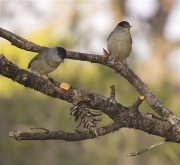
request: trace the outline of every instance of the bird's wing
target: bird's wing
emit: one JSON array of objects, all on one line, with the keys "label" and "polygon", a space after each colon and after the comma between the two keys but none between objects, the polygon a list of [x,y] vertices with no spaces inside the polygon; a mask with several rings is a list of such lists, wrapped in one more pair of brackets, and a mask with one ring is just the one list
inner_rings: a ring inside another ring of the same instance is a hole
[{"label": "bird's wing", "polygon": [[111,32],[108,37],[107,41],[109,41],[110,38],[113,32]]},{"label": "bird's wing", "polygon": [[42,57],[46,52],[48,48],[46,48],[42,49],[39,53],[40,54],[38,54],[33,58],[31,60],[28,65],[28,68],[30,68],[33,61],[34,61]]},{"label": "bird's wing", "polygon": [[42,54],[39,54],[37,55],[33,58],[31,60],[28,65],[28,70],[31,66],[32,62],[42,57]]}]

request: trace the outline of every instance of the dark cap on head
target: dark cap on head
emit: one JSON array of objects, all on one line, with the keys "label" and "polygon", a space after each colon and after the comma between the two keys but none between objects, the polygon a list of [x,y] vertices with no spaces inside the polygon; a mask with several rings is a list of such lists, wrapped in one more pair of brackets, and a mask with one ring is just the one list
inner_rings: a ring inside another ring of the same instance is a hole
[{"label": "dark cap on head", "polygon": [[58,55],[60,55],[63,61],[65,59],[67,55],[67,51],[62,47],[57,47],[58,53]]},{"label": "dark cap on head", "polygon": [[130,28],[131,27],[129,23],[126,21],[121,21],[117,26],[125,27],[129,27]]}]

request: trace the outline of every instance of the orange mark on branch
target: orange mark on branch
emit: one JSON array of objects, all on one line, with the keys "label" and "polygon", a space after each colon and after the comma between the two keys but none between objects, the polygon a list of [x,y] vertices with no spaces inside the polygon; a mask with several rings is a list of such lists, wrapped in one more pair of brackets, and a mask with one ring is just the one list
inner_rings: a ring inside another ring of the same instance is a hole
[{"label": "orange mark on branch", "polygon": [[65,83],[61,83],[60,86],[62,89],[69,90],[70,86],[69,84]]},{"label": "orange mark on branch", "polygon": [[23,77],[22,79],[23,81],[27,81],[29,79],[27,77]]},{"label": "orange mark on branch", "polygon": [[140,100],[144,100],[144,96],[140,95],[139,98]]}]

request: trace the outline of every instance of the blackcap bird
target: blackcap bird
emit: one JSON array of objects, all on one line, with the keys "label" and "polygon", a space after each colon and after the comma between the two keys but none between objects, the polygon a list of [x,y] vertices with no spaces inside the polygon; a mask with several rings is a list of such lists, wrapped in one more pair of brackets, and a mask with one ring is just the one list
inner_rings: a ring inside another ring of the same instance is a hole
[{"label": "blackcap bird", "polygon": [[115,58],[115,59],[119,59],[120,61],[124,61],[124,59],[126,64],[126,58],[129,57],[130,54],[132,50],[132,40],[130,32],[130,28],[131,28],[130,24],[126,21],[121,21],[123,22],[118,23],[114,30],[110,33],[110,34],[107,41],[107,49],[109,53],[109,55]]},{"label": "blackcap bird", "polygon": [[65,49],[61,47],[55,47],[53,48],[46,48],[39,52],[40,53],[33,58],[32,58],[28,65],[28,67],[32,73],[34,73],[40,76],[44,75],[46,74],[48,78],[48,73],[49,73],[55,70],[66,57],[67,53]]}]

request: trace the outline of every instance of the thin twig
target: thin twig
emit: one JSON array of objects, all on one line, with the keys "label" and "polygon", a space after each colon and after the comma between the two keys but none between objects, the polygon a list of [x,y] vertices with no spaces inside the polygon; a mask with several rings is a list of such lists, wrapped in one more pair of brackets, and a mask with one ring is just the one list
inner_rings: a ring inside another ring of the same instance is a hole
[{"label": "thin twig", "polygon": [[50,131],[42,127],[33,127],[35,128],[31,128],[31,130],[35,129],[39,129],[43,130],[47,133],[51,132]]},{"label": "thin twig", "polygon": [[[96,138],[98,133],[98,136],[103,136],[107,134],[112,132],[117,131],[121,128],[122,128],[122,125],[118,123],[114,123],[98,128],[95,131],[97,132],[87,131],[79,131],[76,129],[75,133],[71,133],[63,131],[56,131],[50,132],[52,131],[47,132],[48,130],[45,132],[28,132],[10,131],[9,133],[9,137],[13,138],[18,141],[27,140],[59,140],[74,141],[78,141],[83,140]],[[47,129],[41,128],[37,128],[37,127],[34,129],[41,129],[45,130]]]},{"label": "thin twig", "polygon": [[111,89],[110,97],[108,98],[115,100],[115,87],[113,83],[110,87]]},{"label": "thin twig", "polygon": [[156,147],[165,143],[166,142],[168,141],[165,140],[160,142],[159,142],[146,148],[145,148],[133,153],[127,154],[127,156],[136,156],[144,153],[150,150],[151,149],[155,148]]},{"label": "thin twig", "polygon": [[134,109],[137,109],[138,111],[138,108],[143,101],[144,100],[144,96],[140,96],[142,95],[138,96],[138,97],[132,105],[131,107]]}]

